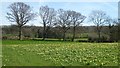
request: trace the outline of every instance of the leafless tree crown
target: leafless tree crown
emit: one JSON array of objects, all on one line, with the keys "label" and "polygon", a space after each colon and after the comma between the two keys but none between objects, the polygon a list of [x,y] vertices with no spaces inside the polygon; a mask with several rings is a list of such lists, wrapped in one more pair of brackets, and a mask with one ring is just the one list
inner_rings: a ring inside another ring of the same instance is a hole
[{"label": "leafless tree crown", "polygon": [[31,8],[30,6],[21,2],[16,2],[12,4],[8,7],[10,10],[11,11],[7,13],[7,17],[9,21],[14,22],[15,22],[20,26],[21,26],[25,25],[28,21],[32,20],[35,16],[35,15],[36,14],[32,13]]}]

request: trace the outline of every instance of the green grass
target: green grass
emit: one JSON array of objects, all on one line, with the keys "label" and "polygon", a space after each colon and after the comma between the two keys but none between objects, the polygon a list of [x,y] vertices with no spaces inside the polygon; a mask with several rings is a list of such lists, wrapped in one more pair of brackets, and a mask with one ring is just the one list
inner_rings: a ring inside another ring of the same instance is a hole
[{"label": "green grass", "polygon": [[117,61],[118,55],[118,44],[116,43],[89,43],[71,42],[53,41],[41,41],[25,40],[21,41],[17,40],[3,40],[2,43],[3,44],[2,47],[3,54],[2,65],[5,66],[102,66],[100,65],[107,66],[117,66],[118,64],[118,59]]}]

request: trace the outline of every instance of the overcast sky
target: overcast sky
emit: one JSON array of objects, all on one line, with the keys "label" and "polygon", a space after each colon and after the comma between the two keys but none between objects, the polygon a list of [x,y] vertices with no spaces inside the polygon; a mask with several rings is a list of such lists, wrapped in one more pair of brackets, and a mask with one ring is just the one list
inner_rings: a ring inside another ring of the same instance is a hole
[{"label": "overcast sky", "polygon": [[[33,8],[33,11],[38,13],[39,11],[39,7],[42,6],[48,5],[50,8],[55,8],[53,9],[57,10],[61,8],[65,10],[73,10],[79,12],[87,17],[87,19],[81,24],[85,26],[94,25],[93,23],[89,22],[88,21],[88,17],[92,10],[101,10],[105,12],[106,12],[106,14],[113,18],[117,18],[118,16],[118,1],[120,0],[78,0],[80,1],[76,0],[69,0],[71,1],[67,0],[43,0],[45,1],[41,0],[18,0],[21,1],[29,5]],[[7,12],[10,10],[7,8],[11,3],[16,2],[16,0],[1,0],[0,5],[0,11],[1,9],[0,14],[0,19],[1,25],[8,25],[15,24],[15,22],[9,22],[6,18],[6,16],[5,18]],[[36,20],[28,22],[26,25],[33,25],[40,26],[43,24],[40,24],[40,17],[36,17]]]}]

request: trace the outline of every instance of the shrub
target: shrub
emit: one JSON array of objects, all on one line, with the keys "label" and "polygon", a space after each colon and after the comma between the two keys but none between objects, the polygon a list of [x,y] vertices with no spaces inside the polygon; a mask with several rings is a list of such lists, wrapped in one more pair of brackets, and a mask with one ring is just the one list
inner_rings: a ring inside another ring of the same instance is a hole
[{"label": "shrub", "polygon": [[7,36],[3,36],[2,39],[2,40],[6,40],[7,38]]},{"label": "shrub", "polygon": [[88,41],[93,42],[107,42],[108,41],[107,37],[103,36],[99,38],[97,37],[88,37]]}]

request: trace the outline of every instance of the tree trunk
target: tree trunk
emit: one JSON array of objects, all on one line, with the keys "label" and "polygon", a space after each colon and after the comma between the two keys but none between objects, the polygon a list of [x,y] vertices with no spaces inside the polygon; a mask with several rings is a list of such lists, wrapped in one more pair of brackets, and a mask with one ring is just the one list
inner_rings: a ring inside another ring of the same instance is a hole
[{"label": "tree trunk", "polygon": [[100,37],[101,39],[100,29],[98,32],[98,39],[99,37],[98,42],[102,41],[101,40]]},{"label": "tree trunk", "polygon": [[19,40],[22,40],[22,26],[19,26]]},{"label": "tree trunk", "polygon": [[38,38],[42,37],[40,35],[40,29],[38,29],[37,32],[37,38]]},{"label": "tree trunk", "polygon": [[97,27],[98,39],[97,41],[100,42],[100,36],[101,38],[100,34],[101,36],[100,31],[100,27],[98,25]]},{"label": "tree trunk", "polygon": [[65,32],[64,30],[63,37],[63,41],[67,40],[65,38]]},{"label": "tree trunk", "polygon": [[45,40],[46,32],[46,23],[44,21],[44,25],[43,34],[43,39],[41,40]]},{"label": "tree trunk", "polygon": [[75,35],[75,25],[73,28],[73,34],[72,41],[74,41]]},{"label": "tree trunk", "polygon": [[112,26],[109,26],[109,41],[111,42],[113,40],[112,37],[112,29],[111,31]]},{"label": "tree trunk", "polygon": [[46,28],[46,35],[45,33],[46,36],[44,37],[48,38],[50,36],[48,36],[50,29],[50,27],[48,25]]}]

